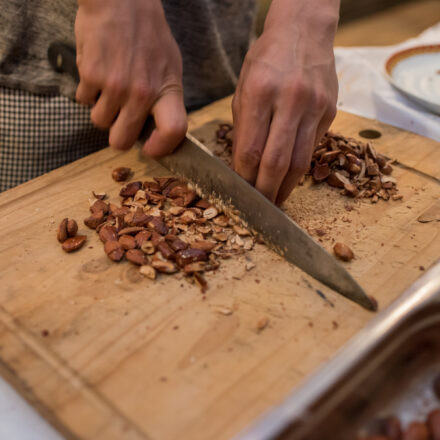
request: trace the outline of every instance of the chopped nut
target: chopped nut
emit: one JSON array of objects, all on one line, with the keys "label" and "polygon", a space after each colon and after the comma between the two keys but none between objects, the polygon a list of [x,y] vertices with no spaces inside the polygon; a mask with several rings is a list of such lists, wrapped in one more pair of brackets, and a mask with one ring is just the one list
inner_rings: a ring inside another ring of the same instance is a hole
[{"label": "chopped nut", "polygon": [[80,249],[84,244],[86,240],[87,237],[83,235],[76,235],[78,236],[71,237],[66,239],[62,244],[62,248],[65,252],[70,253]]},{"label": "chopped nut", "polygon": [[215,218],[218,214],[218,210],[213,206],[211,206],[204,211],[203,216],[205,218],[209,220]]},{"label": "chopped nut", "polygon": [[238,235],[243,236],[249,236],[251,235],[249,231],[246,229],[240,226],[234,224],[233,229]]},{"label": "chopped nut", "polygon": [[170,241],[170,247],[176,252],[186,249],[189,247],[189,244],[178,238],[174,239],[175,240]]},{"label": "chopped nut", "polygon": [[256,267],[256,266],[253,262],[250,262],[246,263],[245,267],[246,271],[249,271]]},{"label": "chopped nut", "polygon": [[152,263],[152,267],[156,269],[159,272],[167,274],[171,274],[175,273],[179,270],[178,269],[174,263],[170,261],[164,261],[157,259],[153,259]]},{"label": "chopped nut", "polygon": [[141,274],[145,276],[150,279],[155,280],[156,278],[156,271],[153,266],[147,265],[142,265],[139,270]]},{"label": "chopped nut", "polygon": [[194,280],[199,287],[202,293],[205,293],[208,287],[208,284],[206,280],[200,272],[196,272],[193,274]]},{"label": "chopped nut", "polygon": [[145,231],[145,228],[141,226],[129,226],[131,227],[126,227],[120,230],[118,233],[119,236],[126,235],[132,235],[137,234],[140,232]]},{"label": "chopped nut", "polygon": [[211,205],[207,200],[201,199],[200,200],[196,202],[194,206],[198,208],[205,209],[207,209],[211,207]]},{"label": "chopped nut", "polygon": [[153,255],[156,251],[156,246],[150,241],[146,241],[141,244],[141,249],[145,254],[149,255]]},{"label": "chopped nut", "polygon": [[175,258],[175,253],[167,243],[166,241],[161,241],[158,245],[157,247],[158,249],[161,253],[164,258],[168,260],[174,260]]},{"label": "chopped nut", "polygon": [[135,249],[136,247],[136,242],[134,238],[130,235],[122,235],[118,240],[123,249],[126,250]]},{"label": "chopped nut", "polygon": [[226,242],[228,239],[228,234],[224,232],[220,232],[218,233],[213,233],[212,235],[215,240],[222,242]]},{"label": "chopped nut", "polygon": [[269,322],[269,318],[266,316],[265,316],[261,318],[257,321],[257,323],[256,327],[259,332],[265,329],[267,326]]},{"label": "chopped nut", "polygon": [[229,225],[229,218],[225,215],[220,215],[213,219],[214,224],[219,225],[217,226],[225,227]]},{"label": "chopped nut", "polygon": [[320,183],[324,181],[329,177],[331,172],[328,163],[325,163],[321,164],[316,164],[313,170],[313,178],[316,183]]},{"label": "chopped nut", "polygon": [[104,200],[106,197],[106,193],[104,192],[101,193],[93,191],[92,193],[95,198],[100,200]]},{"label": "chopped nut", "polygon": [[351,261],[354,257],[354,255],[351,249],[346,245],[342,243],[336,243],[333,248],[335,255],[341,260],[346,262]]},{"label": "chopped nut", "polygon": [[178,216],[182,214],[185,210],[185,208],[178,206],[172,206],[171,208],[170,206],[169,212],[174,216]]},{"label": "chopped nut", "polygon": [[97,211],[90,216],[84,220],[84,224],[91,229],[96,229],[99,225],[105,221],[105,216],[103,211]]},{"label": "chopped nut", "polygon": [[207,265],[205,262],[201,261],[198,262],[190,263],[184,266],[184,272],[188,274],[192,274],[196,272],[203,272],[205,269]]},{"label": "chopped nut", "polygon": [[205,240],[201,241],[196,241],[191,243],[191,247],[195,249],[200,249],[204,251],[209,252],[216,246],[218,245],[216,244],[218,243]]},{"label": "chopped nut", "polygon": [[138,248],[141,248],[143,243],[149,241],[152,235],[152,234],[150,231],[145,230],[138,232],[135,236],[135,241]]},{"label": "chopped nut", "polygon": [[131,182],[121,189],[119,195],[122,197],[131,197],[135,196],[138,191],[142,188],[142,182],[137,181],[135,182]]},{"label": "chopped nut", "polygon": [[206,252],[199,249],[189,248],[184,250],[180,251],[176,254],[176,261],[179,266],[182,267],[186,266],[187,264],[199,261],[205,261],[209,258]]},{"label": "chopped nut", "polygon": [[112,176],[115,181],[119,182],[126,181],[129,177],[131,173],[131,169],[126,167],[121,167],[114,169],[112,172]]},{"label": "chopped nut", "polygon": [[102,212],[104,215],[108,213],[109,211],[109,205],[105,202],[99,199],[95,200],[94,200],[89,209],[92,214]]},{"label": "chopped nut", "polygon": [[165,223],[164,222],[160,217],[152,217],[148,222],[148,226],[161,235],[165,235],[167,234],[169,230]]}]

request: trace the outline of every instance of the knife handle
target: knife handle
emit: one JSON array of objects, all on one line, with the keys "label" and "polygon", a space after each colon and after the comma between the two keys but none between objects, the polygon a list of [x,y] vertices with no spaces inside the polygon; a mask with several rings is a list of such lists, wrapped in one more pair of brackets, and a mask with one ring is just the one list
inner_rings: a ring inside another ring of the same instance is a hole
[{"label": "knife handle", "polygon": [[[80,78],[76,61],[76,48],[69,44],[62,42],[53,42],[48,49],[48,59],[51,66],[56,72],[70,75],[78,85]],[[144,142],[151,134],[155,127],[153,118],[150,115],[147,119],[138,139]]]}]

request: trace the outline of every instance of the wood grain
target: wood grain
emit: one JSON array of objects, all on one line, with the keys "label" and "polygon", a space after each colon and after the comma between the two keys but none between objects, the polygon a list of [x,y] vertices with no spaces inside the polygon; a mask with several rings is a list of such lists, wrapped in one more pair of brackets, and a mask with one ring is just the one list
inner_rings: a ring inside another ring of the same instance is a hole
[{"label": "wood grain", "polygon": [[[105,191],[116,201],[119,186],[109,176],[116,166],[132,166],[137,179],[165,172],[154,162],[140,162],[135,148],[125,154],[106,149],[0,195],[0,371],[66,438],[97,439],[228,439],[282,399],[309,374],[329,358],[374,316],[323,286],[260,245],[249,255],[257,268],[246,272],[244,259],[226,261],[218,273],[208,276],[210,286],[206,298],[180,277],[162,278],[155,282],[144,279],[130,263],[113,264],[104,256],[101,243],[91,231],[79,226],[89,239],[84,249],[74,254],[64,254],[55,238],[58,223],[65,215],[80,220],[87,216],[90,191]],[[395,171],[404,201],[374,204],[346,199],[333,189],[306,183],[290,197],[284,209],[314,236],[318,227],[328,231],[321,241],[330,250],[335,239],[351,245],[357,258],[346,266],[383,308],[399,295],[439,258],[440,222],[419,223],[416,218],[432,209],[440,197],[438,145],[424,138],[349,114],[339,113],[333,129],[351,136],[366,128],[379,128],[383,135],[374,145],[410,168],[397,167]],[[230,119],[229,98],[191,115],[191,130],[212,147],[213,121]],[[256,325],[261,318],[268,318],[268,326],[259,332]],[[225,306],[234,312],[228,316],[220,313]]]}]

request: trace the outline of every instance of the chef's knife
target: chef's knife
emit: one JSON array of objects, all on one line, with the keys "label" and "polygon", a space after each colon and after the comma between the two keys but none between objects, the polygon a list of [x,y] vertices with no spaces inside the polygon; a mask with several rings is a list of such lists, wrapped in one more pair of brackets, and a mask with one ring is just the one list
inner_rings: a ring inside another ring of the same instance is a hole
[{"label": "chef's knife", "polygon": [[[205,197],[233,208],[250,229],[259,234],[270,247],[287,260],[326,285],[369,310],[375,310],[375,305],[344,267],[283,212],[237,174],[192,136],[189,133],[173,153],[158,160],[164,167],[194,184]],[[68,73],[78,81],[79,76],[76,66],[75,49],[60,43],[54,43],[49,47],[48,56],[51,64],[56,71]],[[154,122],[148,122],[145,132],[151,132]],[[137,144],[142,144],[146,137],[144,132]]]}]

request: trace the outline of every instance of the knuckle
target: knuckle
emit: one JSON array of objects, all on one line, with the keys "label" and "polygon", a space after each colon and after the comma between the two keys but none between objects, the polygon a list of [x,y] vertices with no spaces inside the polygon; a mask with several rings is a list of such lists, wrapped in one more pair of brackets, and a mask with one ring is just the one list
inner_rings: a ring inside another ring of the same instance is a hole
[{"label": "knuckle", "polygon": [[272,152],[266,156],[262,165],[269,174],[273,174],[277,175],[284,172],[288,169],[289,165],[285,155],[281,150],[277,150]]},{"label": "knuckle", "polygon": [[124,150],[128,149],[131,145],[130,144],[130,140],[126,137],[118,135],[112,132],[110,132],[109,141],[109,145],[114,148],[118,150]]},{"label": "knuckle", "polygon": [[309,166],[308,162],[302,161],[292,161],[292,162],[289,168],[289,173],[294,175],[301,176],[308,172]]},{"label": "knuckle", "polygon": [[80,65],[79,72],[81,80],[82,81],[83,81],[87,84],[96,85],[100,83],[100,75],[97,69],[90,64],[83,63]]},{"label": "knuckle", "polygon": [[188,125],[187,121],[185,117],[181,117],[168,121],[167,125],[164,128],[165,136],[169,138],[179,140],[183,138],[186,134]]},{"label": "knuckle", "polygon": [[286,94],[291,97],[295,99],[301,99],[309,95],[311,90],[310,84],[306,80],[299,78],[292,80],[285,86]]},{"label": "knuckle", "polygon": [[330,123],[334,120],[337,114],[337,107],[335,103],[332,103],[332,104],[328,106],[326,115],[329,122]]},{"label": "knuckle", "polygon": [[102,129],[105,129],[109,127],[109,123],[108,125],[104,120],[103,116],[96,111],[94,110],[91,111],[90,117],[91,121],[95,127]]},{"label": "knuckle", "polygon": [[321,112],[323,112],[327,109],[329,102],[328,94],[321,90],[315,90],[313,94],[312,101],[313,106],[316,111]]},{"label": "knuckle", "polygon": [[237,151],[237,161],[238,161],[240,165],[245,166],[257,167],[260,163],[262,155],[260,150],[254,147],[249,147],[251,148],[247,148]]},{"label": "knuckle", "polygon": [[243,87],[243,91],[246,96],[255,98],[259,100],[264,100],[270,97],[276,92],[277,88],[277,82],[275,78],[271,75],[265,74],[261,74],[257,75],[254,75],[247,80]]},{"label": "knuckle", "polygon": [[107,80],[105,87],[111,94],[112,96],[116,96],[118,97],[123,95],[126,91],[126,86],[123,81],[119,78],[115,77],[112,77]]},{"label": "knuckle", "polygon": [[142,103],[146,103],[150,101],[152,96],[153,96],[153,92],[152,88],[147,82],[143,82],[137,81],[132,85],[131,90],[131,94],[137,101]]}]

